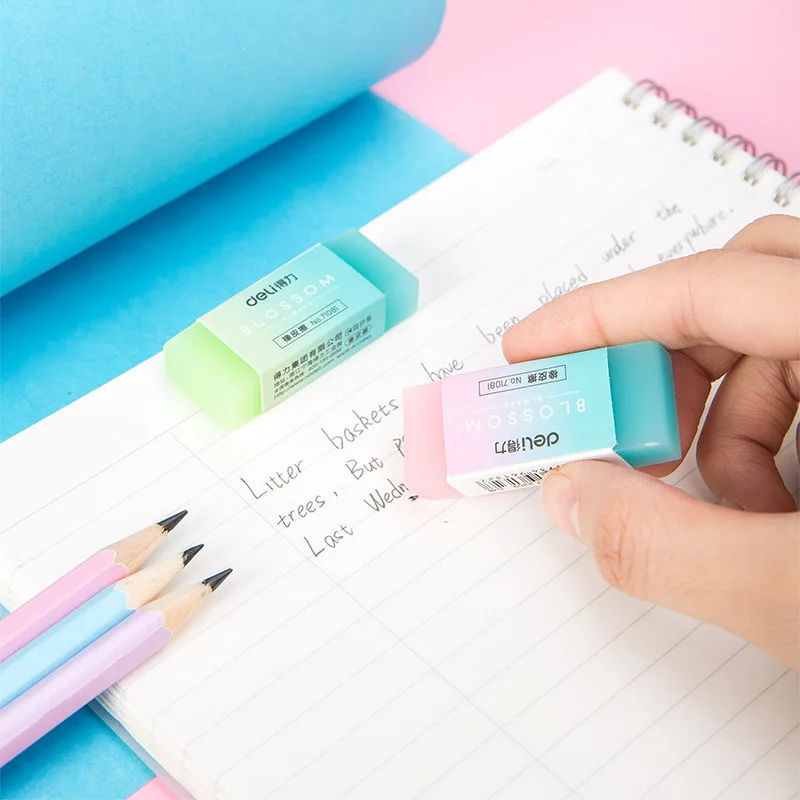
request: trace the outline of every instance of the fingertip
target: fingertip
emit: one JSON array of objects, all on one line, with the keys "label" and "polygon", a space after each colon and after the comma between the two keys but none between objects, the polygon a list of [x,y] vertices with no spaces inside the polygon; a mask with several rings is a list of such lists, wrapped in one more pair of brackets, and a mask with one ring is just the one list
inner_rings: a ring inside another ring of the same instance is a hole
[{"label": "fingertip", "polygon": [[530,330],[535,324],[534,319],[536,312],[533,312],[515,324],[504,333],[501,342],[501,347],[504,358],[510,364],[517,363],[521,361],[530,360],[537,357],[526,352],[527,348],[525,344],[526,340],[530,338]]},{"label": "fingertip", "polygon": [[[558,472],[563,477],[570,480],[575,489],[577,511],[574,511],[573,526],[581,541],[592,550],[594,544],[596,526],[609,515],[623,515],[623,510],[644,500],[653,487],[657,489],[663,485],[658,479],[628,466],[595,460],[588,460],[568,463],[559,468]],[[563,530],[566,523],[562,514],[556,522]],[[549,512],[548,505],[544,509]]]},{"label": "fingertip", "polygon": [[513,345],[512,341],[514,337],[514,330],[517,326],[515,325],[505,332],[501,340],[501,349],[503,356],[507,363],[512,364],[514,361],[511,355]]},{"label": "fingertip", "polygon": [[603,296],[604,288],[599,284],[586,284],[550,299],[540,299],[541,305],[507,331],[503,338],[503,353],[509,363],[549,357],[606,346],[611,343],[597,323],[595,308],[598,298]]}]

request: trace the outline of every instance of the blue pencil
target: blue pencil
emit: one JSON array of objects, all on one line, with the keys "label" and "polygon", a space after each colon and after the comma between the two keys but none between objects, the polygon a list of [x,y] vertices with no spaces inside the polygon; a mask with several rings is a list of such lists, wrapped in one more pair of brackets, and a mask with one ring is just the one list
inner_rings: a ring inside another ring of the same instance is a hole
[{"label": "blue pencil", "polygon": [[108,587],[0,664],[0,710],[15,699],[160,593],[202,548],[202,544],[188,549],[181,554],[133,574]]}]

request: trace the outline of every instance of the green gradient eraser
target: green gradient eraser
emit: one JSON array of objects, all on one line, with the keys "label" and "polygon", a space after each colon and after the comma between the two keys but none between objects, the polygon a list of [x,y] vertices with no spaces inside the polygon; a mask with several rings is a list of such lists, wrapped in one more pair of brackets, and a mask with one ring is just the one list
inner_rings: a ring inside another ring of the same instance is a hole
[{"label": "green gradient eraser", "polygon": [[418,279],[355,229],[313,247],[212,310],[164,345],[165,370],[169,380],[224,427],[237,427],[280,402],[412,314],[418,306]]}]

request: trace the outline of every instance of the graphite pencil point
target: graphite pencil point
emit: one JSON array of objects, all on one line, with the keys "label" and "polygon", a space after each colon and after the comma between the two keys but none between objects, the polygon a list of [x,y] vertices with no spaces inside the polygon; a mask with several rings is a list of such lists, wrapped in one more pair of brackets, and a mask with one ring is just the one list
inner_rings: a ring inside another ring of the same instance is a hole
[{"label": "graphite pencil point", "polygon": [[233,569],[229,568],[204,580],[202,583],[208,586],[212,592],[216,590],[223,581],[232,573]]},{"label": "graphite pencil point", "polygon": [[188,511],[183,510],[157,523],[167,532],[171,532],[183,518],[187,515]]},{"label": "graphite pencil point", "polygon": [[184,551],[182,555],[183,563],[185,567],[197,554],[204,546],[203,544],[198,544]]}]

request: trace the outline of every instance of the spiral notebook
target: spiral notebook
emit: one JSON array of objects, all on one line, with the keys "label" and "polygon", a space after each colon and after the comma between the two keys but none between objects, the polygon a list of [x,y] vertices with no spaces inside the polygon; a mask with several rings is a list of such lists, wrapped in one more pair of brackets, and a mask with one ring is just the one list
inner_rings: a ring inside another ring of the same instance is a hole
[{"label": "spiral notebook", "polygon": [[[798,792],[798,675],[727,632],[609,590],[583,546],[549,525],[535,488],[454,502],[412,501],[403,480],[402,386],[502,362],[502,332],[528,312],[578,286],[722,244],[749,221],[774,212],[800,214],[798,175],[787,178],[784,163],[722,128],[648,81],[637,84],[611,69],[362,229],[363,233],[420,277],[422,308],[416,315],[283,404],[231,434],[222,431],[167,384],[158,355],[1,446],[0,601],[14,608],[86,555],[135,526],[183,506],[191,511],[170,546],[206,542],[206,563],[192,564],[183,580],[194,580],[210,564],[232,564],[236,576],[166,649],[100,699],[103,706],[170,779],[199,800],[289,798],[457,798],[621,800],[634,797],[785,800]],[[668,481],[708,498],[692,455]],[[797,487],[797,461],[787,445],[777,458],[789,486]]]}]

